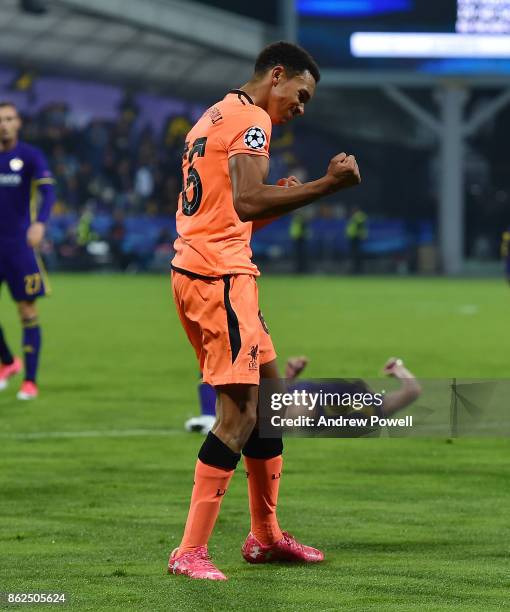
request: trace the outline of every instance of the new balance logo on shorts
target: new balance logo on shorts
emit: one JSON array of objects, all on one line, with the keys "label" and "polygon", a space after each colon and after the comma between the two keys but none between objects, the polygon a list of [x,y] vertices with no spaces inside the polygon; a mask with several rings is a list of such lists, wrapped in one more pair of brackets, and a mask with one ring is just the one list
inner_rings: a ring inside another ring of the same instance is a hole
[{"label": "new balance logo on shorts", "polygon": [[226,489],[222,489],[218,488],[217,491],[216,496],[221,496],[225,495],[226,491]]}]

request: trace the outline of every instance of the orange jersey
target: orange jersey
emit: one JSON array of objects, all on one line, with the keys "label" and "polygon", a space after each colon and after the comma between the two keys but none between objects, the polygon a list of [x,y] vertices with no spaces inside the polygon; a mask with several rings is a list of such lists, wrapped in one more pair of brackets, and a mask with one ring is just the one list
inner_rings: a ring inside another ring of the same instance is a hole
[{"label": "orange jersey", "polygon": [[252,222],[241,222],[234,207],[228,163],[230,157],[242,153],[269,157],[269,145],[271,133],[271,121],[269,115],[261,108],[255,105],[247,94],[239,90],[232,90],[224,99],[208,109],[187,135],[183,159],[183,190],[180,194],[176,218],[178,237],[174,245],[176,254],[172,262],[174,267],[205,276],[216,277],[233,274],[246,274],[259,275],[259,271],[251,260],[250,240],[252,233]]}]

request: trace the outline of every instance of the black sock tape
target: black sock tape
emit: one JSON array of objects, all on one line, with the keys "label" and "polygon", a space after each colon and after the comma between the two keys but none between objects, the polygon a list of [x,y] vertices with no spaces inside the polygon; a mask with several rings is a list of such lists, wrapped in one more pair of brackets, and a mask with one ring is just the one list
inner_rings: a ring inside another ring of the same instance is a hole
[{"label": "black sock tape", "polygon": [[235,470],[240,459],[241,455],[234,452],[217,437],[211,432],[209,432],[199,452],[198,457],[203,463],[217,467],[219,467],[230,470]]},{"label": "black sock tape", "polygon": [[283,442],[281,438],[272,438],[268,439],[260,438],[258,429],[254,429],[243,449],[242,453],[247,457],[258,459],[269,459],[281,455],[283,451]]},{"label": "black sock tape", "polygon": [[22,319],[22,327],[25,328],[33,328],[38,326],[39,325],[38,316],[30,318]]}]

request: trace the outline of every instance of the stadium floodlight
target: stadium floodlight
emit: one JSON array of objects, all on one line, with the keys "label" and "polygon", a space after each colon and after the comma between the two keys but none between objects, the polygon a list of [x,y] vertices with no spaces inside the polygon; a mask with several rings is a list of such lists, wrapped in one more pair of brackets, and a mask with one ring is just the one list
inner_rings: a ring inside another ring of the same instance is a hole
[{"label": "stadium floodlight", "polygon": [[391,32],[356,32],[351,37],[351,53],[356,57],[389,58],[501,58],[510,58],[510,35],[488,35],[466,34]]},{"label": "stadium floodlight", "polygon": [[22,11],[33,14],[45,14],[48,10],[48,8],[46,0],[20,0],[20,7]]}]

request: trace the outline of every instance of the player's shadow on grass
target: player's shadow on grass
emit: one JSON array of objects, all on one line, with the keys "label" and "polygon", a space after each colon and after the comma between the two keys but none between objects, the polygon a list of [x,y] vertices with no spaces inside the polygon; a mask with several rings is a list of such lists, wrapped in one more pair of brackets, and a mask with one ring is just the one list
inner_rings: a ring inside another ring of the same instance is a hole
[{"label": "player's shadow on grass", "polygon": [[458,541],[453,544],[451,540],[437,541],[415,541],[393,542],[346,542],[345,540],[332,544],[328,545],[328,550],[347,551],[370,553],[386,552],[391,553],[406,553],[404,552],[415,553],[418,549],[420,552],[431,551],[437,551],[438,548],[462,548],[466,546],[466,542],[462,541]]},{"label": "player's shadow on grass", "polygon": [[45,386],[45,392],[48,396],[51,393],[71,392],[72,393],[89,391],[96,388],[95,384],[78,383],[66,384],[58,384],[50,383]]}]

